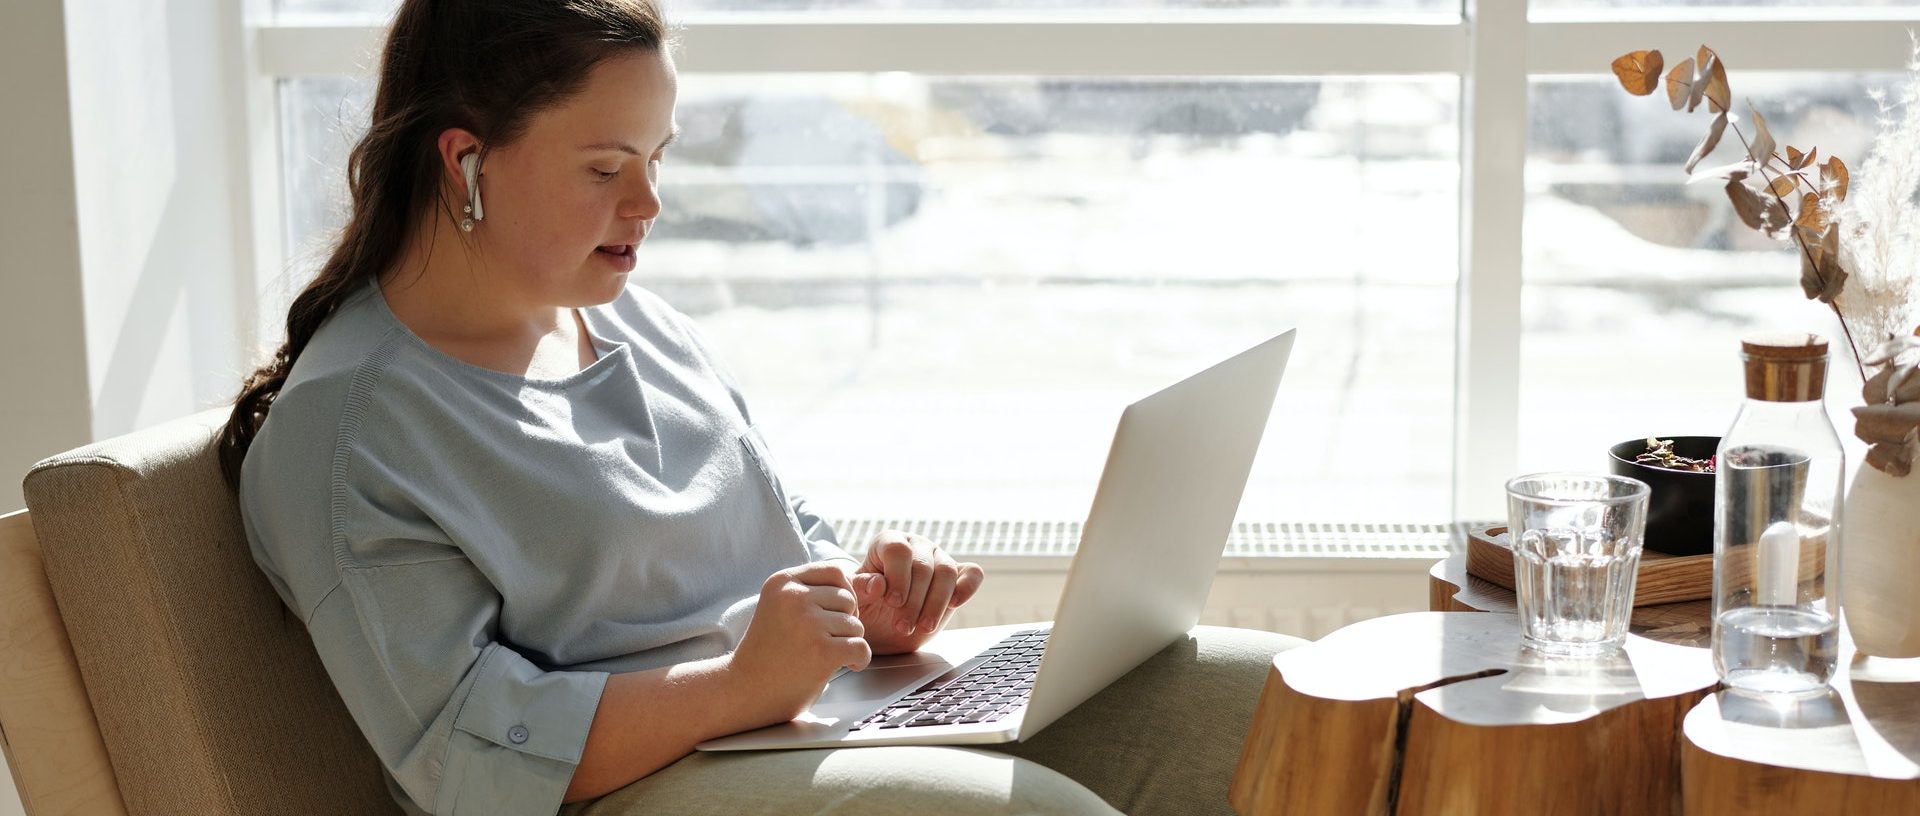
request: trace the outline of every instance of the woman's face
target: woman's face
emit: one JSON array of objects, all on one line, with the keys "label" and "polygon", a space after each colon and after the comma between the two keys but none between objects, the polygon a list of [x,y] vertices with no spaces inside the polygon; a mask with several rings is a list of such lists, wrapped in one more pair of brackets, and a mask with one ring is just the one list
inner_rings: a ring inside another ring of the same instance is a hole
[{"label": "woman's face", "polygon": [[[671,58],[663,52],[632,53],[607,59],[593,68],[583,89],[561,105],[534,114],[523,137],[486,155],[480,182],[484,219],[473,232],[494,270],[507,271],[524,296],[537,303],[571,307],[605,303],[617,298],[635,264],[635,253],[662,208],[657,185],[662,154],[677,133],[673,118],[678,83]],[[464,189],[454,199],[464,203]]]}]

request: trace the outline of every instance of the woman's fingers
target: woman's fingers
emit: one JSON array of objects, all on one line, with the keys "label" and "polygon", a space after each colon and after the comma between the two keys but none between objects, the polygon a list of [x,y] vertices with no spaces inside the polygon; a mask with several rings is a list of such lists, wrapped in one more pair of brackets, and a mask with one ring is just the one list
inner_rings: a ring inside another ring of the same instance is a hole
[{"label": "woman's fingers", "polygon": [[912,634],[917,626],[916,622],[922,614],[928,595],[932,588],[935,572],[932,553],[922,551],[917,548],[909,570],[911,583],[907,590],[906,600],[897,619],[897,627],[901,634]]},{"label": "woman's fingers", "polygon": [[807,589],[814,604],[826,611],[848,614],[857,614],[859,609],[858,601],[853,591],[835,586],[812,586]]},{"label": "woman's fingers", "polygon": [[884,531],[876,536],[870,547],[867,561],[868,567],[878,571],[886,578],[887,604],[894,607],[900,607],[906,604],[911,583],[911,569],[915,559],[914,552],[915,548],[907,535],[896,531]]},{"label": "woman's fingers", "polygon": [[873,655],[871,644],[862,637],[850,637],[839,644],[845,662],[841,664],[853,671],[860,671],[866,668],[871,662]]},{"label": "woman's fingers", "polygon": [[884,577],[878,573],[869,573],[863,572],[855,575],[852,580],[853,589],[859,606],[863,609],[873,604],[877,599],[877,593],[884,592]]},{"label": "woman's fingers", "polygon": [[835,587],[851,589],[851,585],[844,570],[830,561],[816,561],[787,569],[783,571],[799,583],[815,587]]},{"label": "woman's fingers", "polygon": [[862,637],[865,633],[865,627],[857,615],[832,611],[824,611],[820,613],[823,617],[825,630],[828,635],[839,638],[856,637]]},{"label": "woman's fingers", "polygon": [[[873,540],[861,574],[853,578],[852,587],[857,605],[869,619],[868,624],[890,629],[895,636],[937,632],[954,609],[969,601],[978,591],[984,581],[984,572],[977,564],[958,562],[932,542],[920,536],[885,530]],[[890,608],[892,621],[874,617],[873,609]]]},{"label": "woman's fingers", "polygon": [[948,605],[952,608],[957,608],[970,600],[977,593],[984,581],[984,570],[978,564],[970,562],[961,562],[957,564],[959,572],[953,593]]},{"label": "woman's fingers", "polygon": [[941,554],[941,558],[932,565],[932,572],[923,603],[918,609],[918,617],[914,627],[919,631],[932,631],[938,628],[950,604],[958,576],[957,565],[950,559]]}]

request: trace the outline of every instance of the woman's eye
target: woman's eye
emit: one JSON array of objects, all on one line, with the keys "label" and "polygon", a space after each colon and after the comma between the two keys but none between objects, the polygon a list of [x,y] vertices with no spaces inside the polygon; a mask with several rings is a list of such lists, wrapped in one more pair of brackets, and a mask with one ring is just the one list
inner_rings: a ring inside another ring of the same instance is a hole
[{"label": "woman's eye", "polygon": [[597,174],[602,180],[607,180],[612,178],[618,174],[618,170],[612,171],[604,171],[596,168],[592,171]]}]

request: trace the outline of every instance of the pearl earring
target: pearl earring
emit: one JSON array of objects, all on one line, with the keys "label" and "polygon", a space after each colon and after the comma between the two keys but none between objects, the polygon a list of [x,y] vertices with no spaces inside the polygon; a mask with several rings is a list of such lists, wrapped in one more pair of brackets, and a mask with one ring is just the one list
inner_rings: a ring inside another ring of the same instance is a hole
[{"label": "pearl earring", "polygon": [[466,232],[472,232],[475,221],[484,220],[484,212],[478,191],[478,153],[469,153],[459,160],[466,181],[469,201],[462,209],[468,216],[461,221],[460,228]]}]

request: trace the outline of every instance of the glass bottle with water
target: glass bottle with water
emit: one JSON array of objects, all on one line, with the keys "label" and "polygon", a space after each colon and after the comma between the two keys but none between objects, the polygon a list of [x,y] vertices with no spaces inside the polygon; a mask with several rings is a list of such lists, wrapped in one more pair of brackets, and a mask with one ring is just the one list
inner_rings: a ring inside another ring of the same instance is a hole
[{"label": "glass bottle with water", "polygon": [[1739,692],[1771,694],[1816,694],[1824,692],[1835,669],[1838,645],[1839,571],[1839,517],[1844,471],[1844,453],[1823,401],[1828,356],[1826,341],[1814,334],[1752,336],[1742,341],[1747,397],[1717,449],[1714,542],[1714,617],[1711,654],[1723,684]]}]

